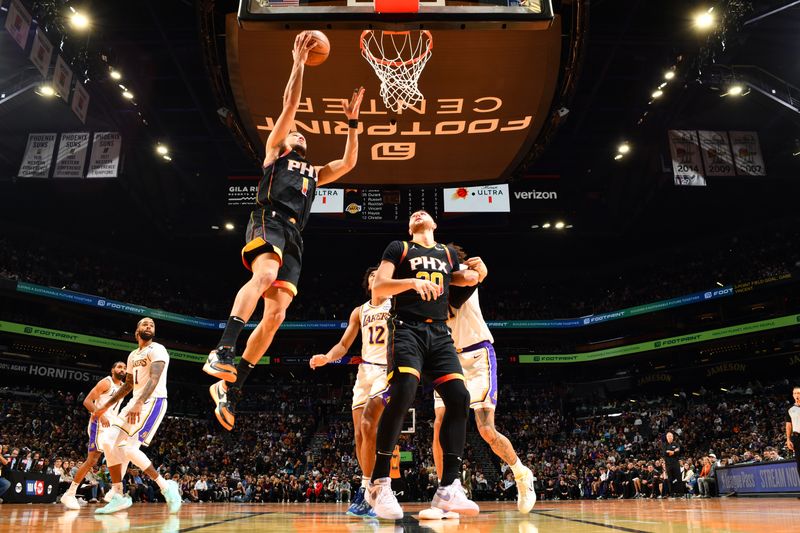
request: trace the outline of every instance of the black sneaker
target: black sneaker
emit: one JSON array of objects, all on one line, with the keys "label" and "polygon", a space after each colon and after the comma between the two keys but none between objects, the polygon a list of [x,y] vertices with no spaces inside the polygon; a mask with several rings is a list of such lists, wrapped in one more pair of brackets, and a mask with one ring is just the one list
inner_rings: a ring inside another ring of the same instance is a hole
[{"label": "black sneaker", "polygon": [[212,376],[231,383],[235,382],[237,378],[237,372],[234,360],[236,355],[235,348],[230,346],[221,346],[216,349],[211,351],[206,362],[203,367],[203,371]]},{"label": "black sneaker", "polygon": [[236,405],[241,395],[241,390],[237,387],[227,388],[224,381],[219,381],[211,386],[209,390],[211,396],[215,404],[215,408],[214,412],[217,419],[224,428],[229,431],[233,429],[235,421],[235,413]]}]

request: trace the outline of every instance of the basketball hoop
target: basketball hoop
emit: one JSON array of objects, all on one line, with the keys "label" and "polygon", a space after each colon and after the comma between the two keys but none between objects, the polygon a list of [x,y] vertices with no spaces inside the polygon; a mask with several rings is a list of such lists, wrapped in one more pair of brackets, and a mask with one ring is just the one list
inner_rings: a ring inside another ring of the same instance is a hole
[{"label": "basketball hoop", "polygon": [[361,55],[370,63],[381,82],[380,94],[387,108],[399,112],[422,101],[424,97],[418,87],[419,78],[432,52],[433,42],[431,33],[426,30],[417,31],[419,35],[415,42],[411,31],[382,31],[364,30],[361,35]]}]

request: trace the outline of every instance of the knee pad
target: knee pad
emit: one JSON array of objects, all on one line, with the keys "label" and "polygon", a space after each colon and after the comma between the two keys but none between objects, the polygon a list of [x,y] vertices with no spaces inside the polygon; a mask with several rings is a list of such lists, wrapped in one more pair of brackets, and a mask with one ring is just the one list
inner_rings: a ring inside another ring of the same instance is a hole
[{"label": "knee pad", "polygon": [[464,384],[463,380],[459,379],[453,379],[442,384],[437,387],[437,391],[445,404],[446,414],[458,414],[465,417],[468,415],[470,400],[470,395]]},{"label": "knee pad", "polygon": [[388,392],[389,398],[387,405],[387,409],[393,405],[409,405],[413,402],[419,383],[418,379],[412,374],[398,372],[394,377]]}]

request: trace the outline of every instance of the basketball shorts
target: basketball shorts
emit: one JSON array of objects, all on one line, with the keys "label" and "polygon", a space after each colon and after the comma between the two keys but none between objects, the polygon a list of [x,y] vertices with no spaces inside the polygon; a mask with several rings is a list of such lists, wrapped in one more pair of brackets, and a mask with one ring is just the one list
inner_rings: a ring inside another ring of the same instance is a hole
[{"label": "basketball shorts", "polygon": [[387,322],[389,330],[389,342],[387,347],[388,377],[389,383],[397,373],[411,373],[419,379],[424,373],[435,387],[453,379],[464,379],[461,366],[452,339],[450,330],[445,322],[431,322],[403,320],[392,316]]},{"label": "basketball shorts", "polygon": [[[88,452],[103,451],[101,437],[102,433],[109,428],[104,428],[100,422],[96,419],[91,419],[87,428],[87,433],[89,438],[88,447]],[[107,412],[105,415],[111,425],[115,425],[120,422],[117,417],[111,413]]]},{"label": "basketball shorts", "polygon": [[138,422],[134,424],[129,424],[127,416],[129,409],[133,404],[133,400],[129,401],[119,414],[119,420],[113,424],[118,427],[127,435],[129,439],[135,439],[145,446],[149,446],[159,427],[167,411],[167,398],[149,398],[142,406]]},{"label": "basketball shorts", "polygon": [[274,253],[280,258],[281,263],[273,286],[284,288],[296,296],[302,263],[303,242],[300,230],[292,218],[282,215],[265,207],[253,211],[250,216],[246,232],[246,243],[241,252],[243,264],[248,270],[252,270],[252,262],[260,255],[266,253]]},{"label": "basketball shorts", "polygon": [[[459,356],[465,379],[465,384],[470,394],[470,409],[495,409],[497,402],[497,370],[495,350],[490,342],[485,341],[480,343],[467,347],[460,352]],[[434,390],[434,408],[444,407],[444,403],[438,393]]]},{"label": "basketball shorts", "polygon": [[364,407],[369,399],[384,395],[388,392],[387,369],[385,365],[367,363],[360,364],[355,384],[353,390],[352,410]]}]

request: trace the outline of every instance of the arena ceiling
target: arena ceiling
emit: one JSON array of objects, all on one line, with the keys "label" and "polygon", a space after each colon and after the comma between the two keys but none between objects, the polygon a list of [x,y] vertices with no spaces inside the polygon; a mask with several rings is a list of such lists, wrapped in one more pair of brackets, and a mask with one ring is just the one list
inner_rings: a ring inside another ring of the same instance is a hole
[{"label": "arena ceiling", "polygon": [[[778,203],[759,209],[753,197],[780,203],[786,189],[798,186],[782,179],[798,173],[799,115],[766,96],[754,92],[738,100],[720,97],[725,88],[719,65],[754,65],[794,86],[800,85],[800,69],[796,28],[800,26],[800,6],[745,24],[759,15],[793,2],[762,1],[750,2],[727,0],[714,5],[744,12],[719,39],[702,36],[692,29],[691,15],[705,4],[696,1],[594,0],[588,8],[589,23],[575,89],[558,130],[543,153],[516,174],[559,176],[558,186],[570,200],[565,209],[583,224],[575,227],[586,233],[615,236],[669,225],[676,203],[699,220],[746,220],[730,210],[733,203],[750,200],[752,217],[772,216]],[[228,176],[255,174],[258,166],[232,134],[211,83],[205,53],[215,47],[225,47],[224,15],[237,9],[235,1],[145,0],[138,2],[85,2],[95,22],[87,44],[123,73],[125,86],[135,94],[135,107],[120,97],[118,89],[95,64],[88,70],[95,104],[89,121],[93,129],[118,128],[129,142],[124,175],[117,183],[27,183],[14,178],[28,131],[71,131],[81,126],[63,106],[47,103],[31,92],[0,108],[0,202],[5,220],[29,226],[52,227],[67,220],[77,228],[96,229],[98,216],[111,221],[121,237],[144,227],[175,238],[207,236],[228,217],[224,202]],[[667,168],[667,128],[759,130],[771,175],[760,185],[742,181],[705,191],[675,191]],[[22,62],[5,58],[12,50],[1,42],[0,80],[8,85]],[[651,103],[651,94],[663,81],[663,73],[675,65],[678,76],[665,87],[663,97]],[[157,142],[169,144],[172,162],[163,161],[153,151]],[[613,160],[618,145],[626,140],[634,150],[622,161]],[[200,27],[211,5],[215,22],[210,36]],[[79,49],[83,39],[67,38],[65,46]],[[579,0],[555,2],[556,12],[568,5]],[[39,4],[66,4],[53,0]],[[62,207],[72,206],[67,216]]]}]

